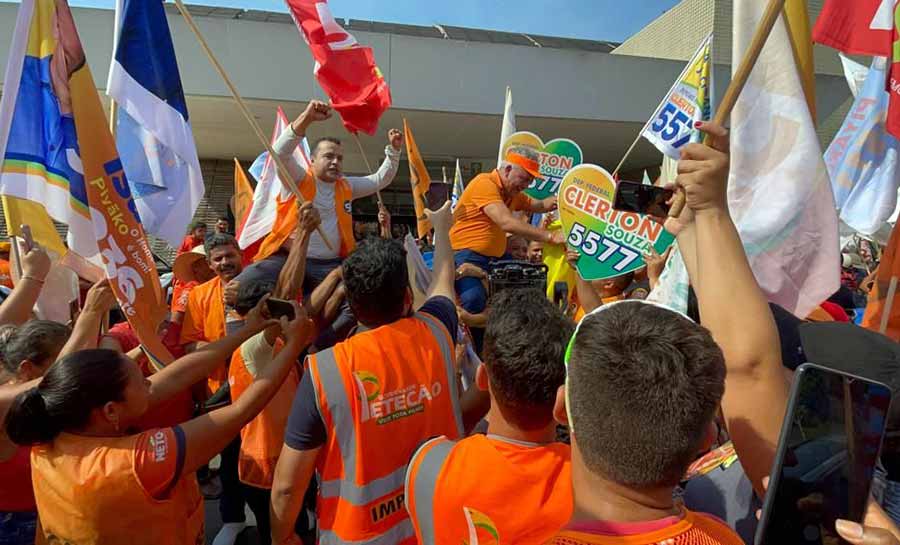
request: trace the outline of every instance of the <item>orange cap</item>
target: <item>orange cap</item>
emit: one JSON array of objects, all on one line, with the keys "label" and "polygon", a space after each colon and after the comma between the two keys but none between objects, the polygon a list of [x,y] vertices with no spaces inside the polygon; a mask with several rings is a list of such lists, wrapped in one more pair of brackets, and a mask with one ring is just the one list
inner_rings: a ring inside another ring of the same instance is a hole
[{"label": "orange cap", "polygon": [[535,177],[541,177],[539,167],[539,163],[536,161],[528,158],[523,155],[511,151],[506,153],[506,160],[507,162],[521,167],[530,174]]}]

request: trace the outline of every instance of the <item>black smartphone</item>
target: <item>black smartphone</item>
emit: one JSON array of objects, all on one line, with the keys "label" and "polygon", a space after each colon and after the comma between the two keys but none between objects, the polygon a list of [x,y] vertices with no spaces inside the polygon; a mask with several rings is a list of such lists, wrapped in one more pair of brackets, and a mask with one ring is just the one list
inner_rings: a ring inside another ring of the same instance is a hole
[{"label": "black smartphone", "polygon": [[812,364],[804,364],[797,369],[755,541],[756,545],[810,544],[821,545],[845,543],[836,533],[835,524],[837,518],[861,522],[867,506],[874,471],[883,440],[892,391],[886,385]]},{"label": "black smartphone", "polygon": [[660,217],[667,217],[670,207],[666,203],[672,197],[673,191],[665,188],[627,181],[618,181],[613,204],[613,209]]},{"label": "black smartphone", "polygon": [[288,301],[279,299],[269,298],[266,302],[270,316],[275,319],[280,319],[281,317],[285,317],[290,321],[295,320],[295,313],[293,305]]}]

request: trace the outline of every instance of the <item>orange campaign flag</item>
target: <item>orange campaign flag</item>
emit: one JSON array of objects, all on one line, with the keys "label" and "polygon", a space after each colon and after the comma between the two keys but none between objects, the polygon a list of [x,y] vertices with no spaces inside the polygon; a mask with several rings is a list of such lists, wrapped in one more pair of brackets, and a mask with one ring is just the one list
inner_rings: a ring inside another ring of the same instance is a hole
[{"label": "orange campaign flag", "polygon": [[412,132],[406,120],[404,118],[404,130],[410,173],[410,178],[417,222],[418,238],[423,238],[431,231],[431,225],[425,214],[425,210],[428,206],[426,194],[430,188],[431,182],[430,177],[420,154]]},{"label": "orange campaign flag", "polygon": [[236,238],[240,238],[242,232],[248,216],[253,204],[254,191],[251,187],[244,170],[236,158],[234,158],[235,167],[234,182],[234,195],[231,201],[231,208],[235,219],[236,231]]},{"label": "orange campaign flag", "polygon": [[83,170],[86,202],[97,244],[109,279],[122,311],[138,337],[152,364],[158,369],[174,360],[162,343],[156,329],[169,311],[154,261],[111,133],[89,68],[86,63],[71,74],[68,81]]},{"label": "orange campaign flag", "polygon": [[900,341],[900,306],[896,300],[898,279],[900,281],[900,256],[898,256],[898,245],[900,245],[900,222],[894,228],[875,275],[875,281],[868,297],[868,301],[863,320],[861,325],[871,330],[882,333],[896,341]]}]

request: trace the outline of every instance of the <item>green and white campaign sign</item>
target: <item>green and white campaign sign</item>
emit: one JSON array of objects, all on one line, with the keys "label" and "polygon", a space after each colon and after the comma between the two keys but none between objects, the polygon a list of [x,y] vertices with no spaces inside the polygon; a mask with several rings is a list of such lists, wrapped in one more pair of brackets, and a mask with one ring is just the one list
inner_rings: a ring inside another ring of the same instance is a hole
[{"label": "green and white campaign sign", "polygon": [[598,280],[616,277],[639,269],[646,266],[642,256],[652,247],[661,254],[674,243],[675,237],[659,223],[646,216],[630,212],[624,212],[613,209],[616,183],[607,171],[597,165],[585,164],[571,169],[563,178],[559,192],[559,211],[569,246],[578,250],[581,256],[577,264],[578,273],[586,280]]},{"label": "green and white campaign sign", "polygon": [[525,194],[534,199],[540,200],[558,194],[558,190],[564,176],[573,167],[581,164],[583,160],[583,154],[579,145],[571,139],[563,138],[553,139],[545,144],[537,134],[526,131],[520,131],[511,135],[504,145],[504,154],[511,145],[522,144],[538,149],[540,156],[539,164],[542,177],[534,179],[531,185],[525,190]]}]

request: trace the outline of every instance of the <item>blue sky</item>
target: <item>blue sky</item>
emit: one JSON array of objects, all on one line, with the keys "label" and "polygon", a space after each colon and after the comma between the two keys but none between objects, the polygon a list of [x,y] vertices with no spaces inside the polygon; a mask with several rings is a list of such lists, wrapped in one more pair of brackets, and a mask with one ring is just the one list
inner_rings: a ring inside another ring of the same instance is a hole
[{"label": "blue sky", "polygon": [[[397,0],[330,0],[329,4],[335,17],[420,25],[442,24],[496,30],[598,40],[621,41],[633,34],[666,10],[677,4],[677,0]],[[190,0],[189,3],[271,11],[287,11],[283,0]],[[112,8],[115,0],[68,0],[71,6],[103,7]]]}]

